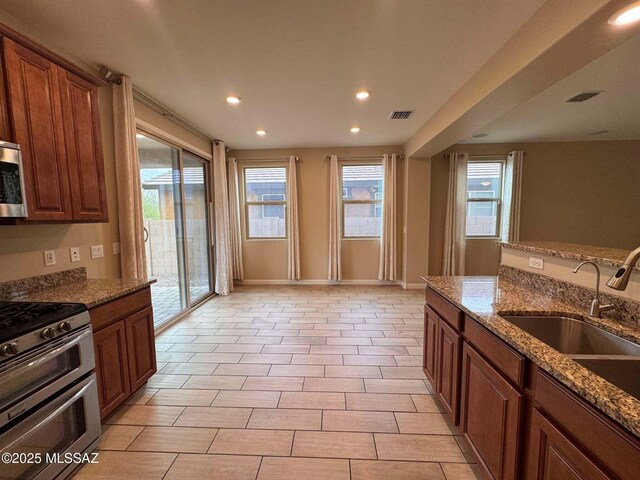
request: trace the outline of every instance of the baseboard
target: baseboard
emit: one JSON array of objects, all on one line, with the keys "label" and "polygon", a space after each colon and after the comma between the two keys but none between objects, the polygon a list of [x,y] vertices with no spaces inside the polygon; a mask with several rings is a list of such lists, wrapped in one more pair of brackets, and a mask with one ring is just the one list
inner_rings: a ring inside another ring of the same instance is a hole
[{"label": "baseboard", "polygon": [[410,290],[419,290],[424,289],[425,285],[424,283],[420,283],[412,284],[406,283],[403,281],[401,281],[400,284],[401,285],[403,289]]},{"label": "baseboard", "polygon": [[357,280],[350,280],[334,281],[318,279],[292,280],[268,279],[247,279],[243,280],[235,280],[234,285],[296,285],[323,286],[352,285],[359,286],[396,286],[400,285],[400,281],[389,281],[365,279]]}]

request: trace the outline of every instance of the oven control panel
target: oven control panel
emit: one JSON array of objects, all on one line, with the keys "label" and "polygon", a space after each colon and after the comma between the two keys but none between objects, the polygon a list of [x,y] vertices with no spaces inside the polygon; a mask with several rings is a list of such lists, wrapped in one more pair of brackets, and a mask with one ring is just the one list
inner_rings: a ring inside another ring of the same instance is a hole
[{"label": "oven control panel", "polygon": [[63,321],[50,324],[45,327],[35,331],[29,332],[0,345],[0,361],[18,354],[44,343],[50,341],[59,336],[62,336],[70,332],[90,323],[90,316],[86,311],[68,318]]}]

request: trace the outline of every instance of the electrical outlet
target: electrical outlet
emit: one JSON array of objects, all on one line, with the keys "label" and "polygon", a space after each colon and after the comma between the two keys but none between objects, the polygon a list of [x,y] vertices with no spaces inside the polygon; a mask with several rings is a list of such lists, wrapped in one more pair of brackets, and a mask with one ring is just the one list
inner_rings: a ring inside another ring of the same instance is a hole
[{"label": "electrical outlet", "polygon": [[529,257],[529,266],[532,268],[543,270],[544,268],[544,260],[541,258],[533,257]]},{"label": "electrical outlet", "polygon": [[53,250],[47,250],[49,251],[44,251],[44,256],[45,266],[52,266],[56,264],[55,251]]},{"label": "electrical outlet", "polygon": [[120,242],[113,242],[112,244],[113,254],[116,255],[120,254]]},{"label": "electrical outlet", "polygon": [[71,247],[70,250],[70,258],[71,262],[76,262],[80,261],[80,251],[79,247]]},{"label": "electrical outlet", "polygon": [[103,258],[104,256],[103,245],[92,245],[91,248],[91,257],[92,259],[96,259]]}]

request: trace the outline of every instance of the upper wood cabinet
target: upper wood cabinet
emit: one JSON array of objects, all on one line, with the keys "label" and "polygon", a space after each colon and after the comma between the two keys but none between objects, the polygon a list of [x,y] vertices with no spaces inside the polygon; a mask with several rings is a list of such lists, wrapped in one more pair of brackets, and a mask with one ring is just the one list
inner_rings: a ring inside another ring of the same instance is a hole
[{"label": "upper wood cabinet", "polygon": [[55,64],[5,37],[4,42],[5,67],[8,92],[9,120],[13,128],[13,140],[21,146],[22,151],[24,176],[29,220],[60,221],[68,221],[72,219],[72,212],[62,115],[58,69]]},{"label": "upper wood cabinet", "polygon": [[81,221],[108,221],[107,199],[97,90],[94,86],[69,71],[59,68],[59,75],[64,128],[67,152],[73,219]]},{"label": "upper wood cabinet", "polygon": [[106,194],[97,91],[95,86],[42,55],[7,37],[2,37],[4,82],[2,113],[0,117],[0,133],[4,139],[19,144],[22,150],[28,216],[23,222],[108,222]]}]

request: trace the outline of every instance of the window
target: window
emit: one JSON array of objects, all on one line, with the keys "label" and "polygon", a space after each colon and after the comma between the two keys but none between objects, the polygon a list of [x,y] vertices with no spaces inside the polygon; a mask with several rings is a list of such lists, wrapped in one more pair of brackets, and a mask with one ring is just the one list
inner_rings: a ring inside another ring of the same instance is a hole
[{"label": "window", "polygon": [[502,192],[503,169],[504,163],[500,161],[469,161],[467,172],[467,196],[466,237],[498,237],[500,225],[500,211]]},{"label": "window", "polygon": [[383,175],[382,165],[342,165],[342,210],[343,238],[374,237],[380,237],[382,228]]},{"label": "window", "polygon": [[245,167],[244,172],[244,187],[246,226],[247,238],[286,238],[286,167]]}]

